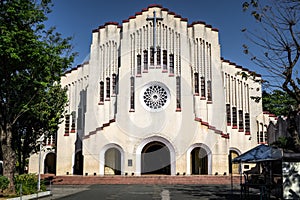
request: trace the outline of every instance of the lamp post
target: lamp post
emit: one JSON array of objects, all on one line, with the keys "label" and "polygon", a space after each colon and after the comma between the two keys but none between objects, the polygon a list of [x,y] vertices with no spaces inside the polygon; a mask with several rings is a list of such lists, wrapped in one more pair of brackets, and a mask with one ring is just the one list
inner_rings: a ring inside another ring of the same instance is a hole
[{"label": "lamp post", "polygon": [[37,188],[38,192],[40,191],[41,179],[41,175],[40,171],[41,165],[41,155],[42,147],[42,143],[44,139],[44,134],[36,141],[39,142],[39,157],[38,161],[39,159],[38,172],[38,183]]}]

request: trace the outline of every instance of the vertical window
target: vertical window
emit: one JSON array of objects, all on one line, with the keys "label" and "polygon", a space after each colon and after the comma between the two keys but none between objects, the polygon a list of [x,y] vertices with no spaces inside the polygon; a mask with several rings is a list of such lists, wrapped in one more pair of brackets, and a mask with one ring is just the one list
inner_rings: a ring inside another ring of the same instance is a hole
[{"label": "vertical window", "polygon": [[240,110],[238,112],[238,116],[239,120],[238,118],[239,122],[239,131],[244,131],[244,125],[243,116],[243,112],[244,111]]},{"label": "vertical window", "polygon": [[144,71],[148,71],[148,51],[146,50],[143,51],[144,55]]},{"label": "vertical window", "polygon": [[169,57],[169,62],[170,74],[174,74],[174,54],[170,54]]},{"label": "vertical window", "polygon": [[203,77],[201,77],[201,97],[205,97],[206,96],[205,89],[205,78]]},{"label": "vertical window", "polygon": [[100,103],[103,103],[104,101],[104,83],[102,80],[100,83]]},{"label": "vertical window", "polygon": [[268,137],[267,130],[267,126],[264,126],[264,142],[267,143],[268,143]]},{"label": "vertical window", "polygon": [[167,71],[167,50],[163,50],[163,71]]},{"label": "vertical window", "polygon": [[133,112],[135,108],[134,105],[135,104],[134,99],[134,93],[135,95],[134,90],[134,77],[131,77],[130,80],[130,111]]},{"label": "vertical window", "polygon": [[207,83],[207,97],[208,101],[212,101],[212,87],[211,80],[208,80]]},{"label": "vertical window", "polygon": [[230,126],[231,124],[231,113],[230,104],[226,104],[226,110],[227,122],[227,126]]},{"label": "vertical window", "polygon": [[141,55],[137,55],[137,75],[141,75]]},{"label": "vertical window", "polygon": [[178,75],[176,78],[176,111],[181,111],[181,83],[180,78]]},{"label": "vertical window", "polygon": [[112,95],[116,95],[117,91],[116,92],[117,82],[117,78],[116,74],[113,74],[112,77]]},{"label": "vertical window", "polygon": [[245,113],[245,130],[246,134],[249,134],[250,132],[250,117],[249,113]]},{"label": "vertical window", "polygon": [[237,128],[237,108],[236,107],[232,107],[232,124],[233,128]]},{"label": "vertical window", "polygon": [[157,47],[157,65],[161,65],[161,51],[160,47]]},{"label": "vertical window", "polygon": [[199,77],[198,73],[194,73],[194,91],[195,95],[199,95]]},{"label": "vertical window", "polygon": [[109,100],[110,98],[110,79],[108,76],[106,79],[106,99]]},{"label": "vertical window", "polygon": [[264,136],[263,125],[261,122],[260,126],[260,130],[259,139],[259,143],[263,143],[264,141]]},{"label": "vertical window", "polygon": [[150,65],[153,66],[154,64],[154,54],[155,52],[154,47],[151,47],[150,50]]},{"label": "vertical window", "polygon": [[72,118],[71,131],[71,133],[75,133],[75,127],[76,113],[74,110],[71,114]]},{"label": "vertical window", "polygon": [[65,117],[65,136],[69,135],[69,134],[70,130],[69,132],[70,126],[70,114],[66,114]]}]

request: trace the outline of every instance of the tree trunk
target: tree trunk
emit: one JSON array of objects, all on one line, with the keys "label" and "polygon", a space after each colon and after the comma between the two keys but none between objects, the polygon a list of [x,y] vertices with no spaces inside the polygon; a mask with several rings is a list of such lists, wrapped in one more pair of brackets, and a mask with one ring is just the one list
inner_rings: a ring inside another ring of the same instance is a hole
[{"label": "tree trunk", "polygon": [[10,125],[6,126],[6,129],[1,131],[1,139],[2,145],[1,145],[3,156],[3,175],[7,177],[8,178],[10,182],[9,184],[9,188],[10,192],[15,192],[14,178],[14,174],[16,161],[16,155],[12,145],[12,130]]},{"label": "tree trunk", "polygon": [[299,119],[300,121],[299,114],[299,110],[294,110],[290,112],[288,116],[288,120],[287,129],[289,133],[293,139],[295,150],[295,151],[299,153],[300,151],[300,144],[299,131],[299,127],[297,127],[297,124],[299,124]]}]

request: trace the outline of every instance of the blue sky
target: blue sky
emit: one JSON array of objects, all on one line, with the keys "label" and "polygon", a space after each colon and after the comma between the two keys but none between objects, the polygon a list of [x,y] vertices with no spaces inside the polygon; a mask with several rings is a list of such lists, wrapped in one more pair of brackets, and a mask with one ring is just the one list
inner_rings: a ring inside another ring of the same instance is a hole
[{"label": "blue sky", "polygon": [[109,0],[105,1],[97,0],[52,0],[54,5],[52,13],[48,15],[47,26],[55,26],[58,32],[62,33],[63,37],[73,36],[72,42],[75,51],[79,53],[73,64],[75,66],[82,63],[89,54],[89,50],[91,42],[92,30],[109,21],[113,21],[121,24],[123,19],[124,20],[152,4],[159,4],[181,16],[188,19],[189,24],[195,21],[204,21],[219,30],[219,37],[221,48],[221,56],[237,64],[256,72],[260,73],[248,56],[244,55],[242,45],[249,42],[241,31],[241,29],[255,26],[255,21],[251,18],[250,14],[242,12],[242,5],[245,0],[156,0],[152,1],[144,0]]}]

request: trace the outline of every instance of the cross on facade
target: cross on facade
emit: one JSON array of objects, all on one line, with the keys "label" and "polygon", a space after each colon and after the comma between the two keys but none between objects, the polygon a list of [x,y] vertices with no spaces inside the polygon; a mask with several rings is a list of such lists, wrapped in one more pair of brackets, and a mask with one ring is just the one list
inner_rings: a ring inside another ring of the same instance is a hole
[{"label": "cross on facade", "polygon": [[156,52],[156,24],[158,20],[162,20],[164,19],[160,17],[156,17],[156,11],[153,11],[153,17],[147,17],[147,21],[149,21],[149,20],[153,21],[153,44],[154,52]]}]

